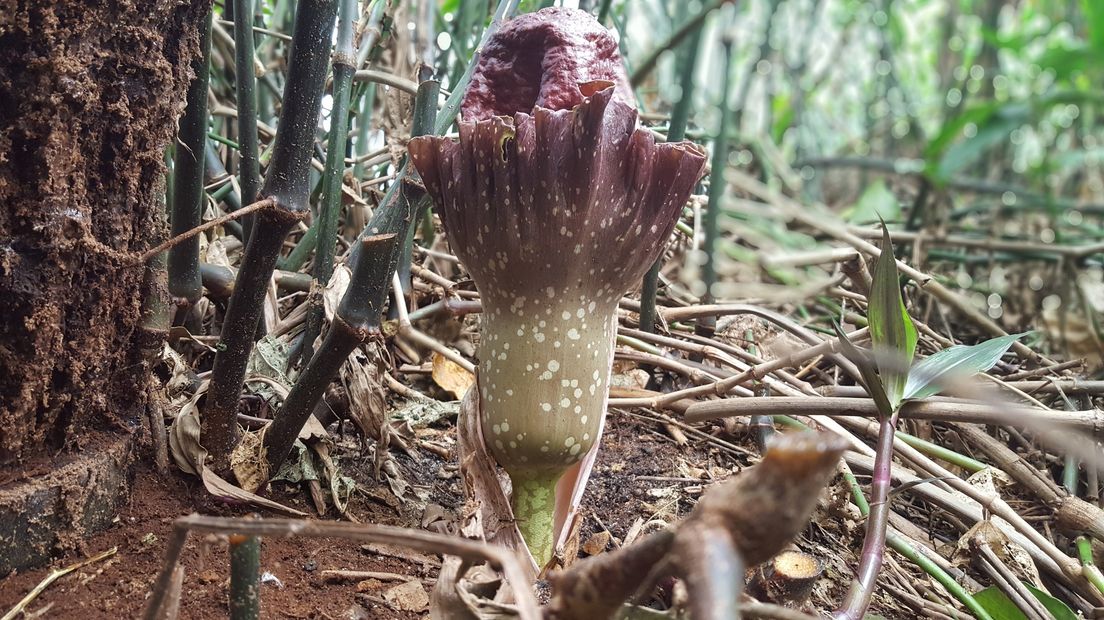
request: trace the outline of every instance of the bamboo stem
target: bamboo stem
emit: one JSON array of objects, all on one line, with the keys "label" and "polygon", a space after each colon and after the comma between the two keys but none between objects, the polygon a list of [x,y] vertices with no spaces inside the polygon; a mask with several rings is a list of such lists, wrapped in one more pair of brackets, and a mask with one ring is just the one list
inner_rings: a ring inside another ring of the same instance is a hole
[{"label": "bamboo stem", "polygon": [[[192,69],[195,75],[188,89],[185,111],[179,122],[179,130],[174,159],[171,234],[175,236],[195,228],[201,224],[204,201],[204,158],[207,135],[208,111],[207,105],[210,74],[208,67],[211,44],[211,11],[209,10],[200,29],[200,54],[192,61]],[[202,288],[199,266],[199,238],[191,238],[188,243],[179,244],[170,249],[167,263],[169,292],[179,303],[194,304],[202,297]]]},{"label": "bamboo stem", "polygon": [[[259,143],[257,129],[257,109],[254,64],[254,32],[253,28],[254,8],[253,0],[234,0],[234,21],[236,100],[238,115],[238,124],[240,201],[245,204],[250,204],[256,201],[260,186],[259,157]],[[243,220],[243,242],[247,243],[252,227],[253,217]]]},{"label": "bamboo stem", "polygon": [[380,317],[390,281],[389,276],[398,241],[398,235],[389,234],[365,238],[361,242],[363,248],[358,257],[349,287],[338,308],[336,316],[318,352],[302,372],[264,437],[265,449],[270,475],[275,473],[288,455],[296,438],[325,392],[330,382],[353,350],[362,343],[379,335]]},{"label": "bamboo stem", "polygon": [[[1010,405],[1006,403],[990,403],[952,399],[931,398],[917,401],[908,401],[902,405],[900,415],[907,419],[931,420],[1015,426],[1029,426],[1038,428],[1055,426],[1072,430],[1086,431],[1098,435],[1104,432],[1104,413],[1098,410],[1074,411],[1058,411]],[[685,418],[688,422],[698,422],[738,415],[817,415],[875,417],[878,410],[873,400],[868,398],[815,397],[784,397],[726,399],[699,402],[688,406]]]},{"label": "bamboo stem", "polygon": [[667,51],[678,47],[681,42],[698,28],[712,12],[727,3],[733,2],[735,0],[715,0],[684,23],[663,43],[656,48],[632,73],[630,83],[633,88],[640,86],[657,65],[660,57]]},{"label": "bamboo stem", "polygon": [[[497,32],[502,22],[512,16],[516,9],[519,0],[499,0],[494,16],[487,27],[465,72],[457,82],[444,106],[437,112],[432,134],[440,135],[450,126],[458,113],[472,76],[481,56],[480,50],[493,34]],[[361,235],[373,235],[390,232],[395,232],[396,220],[406,217],[405,211],[409,205],[399,204],[400,190],[409,173],[410,167],[404,162],[395,182],[391,185]]]},{"label": "bamboo stem", "polygon": [[259,574],[260,540],[255,536],[233,534],[229,537],[230,571],[229,613],[231,620],[254,620],[259,617],[260,607],[260,581]]},{"label": "bamboo stem", "polygon": [[[667,142],[683,141],[692,103],[697,61],[701,44],[703,25],[699,24],[691,37],[680,49],[680,61],[678,65],[678,73],[681,77],[680,96],[672,111],[667,136]],[[664,257],[662,252],[645,276],[642,286],[640,317],[639,323],[641,330],[654,334],[656,317],[656,301],[659,277]]]},{"label": "bamboo stem", "polygon": [[287,233],[308,215],[309,175],[314,141],[325,83],[327,60],[336,14],[336,0],[305,0],[298,4],[282,110],[272,158],[261,195],[274,201],[275,208],[264,210],[257,215],[225,317],[223,331],[217,350],[212,371],[212,379],[203,415],[201,443],[209,451],[216,471],[227,469],[230,453],[237,441],[236,413],[246,368],[261,315],[266,290]]},{"label": "bamboo stem", "polygon": [[333,273],[338,220],[341,211],[345,148],[348,141],[348,127],[351,77],[355,70],[353,31],[357,16],[357,0],[340,0],[336,46],[333,57],[333,106],[325,167],[322,177],[322,205],[316,227],[316,242],[312,289],[316,292],[310,296],[302,349],[302,364],[308,364],[314,352],[314,343],[321,330],[324,312],[321,291],[328,283]]},{"label": "bamboo stem", "polygon": [[[724,174],[727,164],[728,137],[733,115],[730,104],[730,97],[734,51],[734,45],[730,36],[726,35],[721,39],[725,56],[721,104],[721,119],[719,129],[713,143],[707,207],[703,217],[704,245],[704,262],[701,273],[701,279],[704,286],[704,292],[700,299],[703,305],[713,304],[714,299],[713,289],[717,281],[715,258],[719,238],[718,221],[721,202],[726,185]],[[711,317],[706,317],[698,324],[710,330],[716,321]]]}]

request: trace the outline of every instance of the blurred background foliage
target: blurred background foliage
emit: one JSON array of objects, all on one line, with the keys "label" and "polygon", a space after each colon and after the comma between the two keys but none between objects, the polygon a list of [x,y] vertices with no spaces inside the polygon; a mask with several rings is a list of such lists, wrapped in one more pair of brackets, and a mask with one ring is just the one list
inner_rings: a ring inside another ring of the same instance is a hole
[{"label": "blurred background foliage", "polygon": [[[601,0],[519,0],[518,13],[558,4],[590,10],[616,32],[644,119],[662,140],[689,70],[693,78],[687,136],[712,149],[721,123],[724,68],[730,67],[728,171],[758,180],[868,238],[879,217],[889,223],[899,255],[969,298],[970,305],[1011,332],[1038,330],[1045,350],[1060,357],[1085,356],[1095,368],[1101,365],[1100,314],[1104,310],[1102,134],[1098,118],[1104,95],[1104,4],[1094,0]],[[352,95],[344,239],[361,230],[369,209],[395,172],[407,135],[407,112],[420,65],[434,69],[446,94],[462,75],[498,3],[488,0],[377,0],[363,3],[357,67],[386,73],[385,79],[357,79]],[[839,283],[838,260],[817,260],[826,250],[841,258],[847,248],[819,230],[795,224],[783,213],[731,182],[721,202],[714,297],[790,306],[803,316],[838,315],[843,308],[827,294]],[[263,0],[258,3],[258,59],[267,68],[259,83],[260,122],[275,125],[287,36],[295,8],[292,0]],[[692,303],[707,293],[701,283],[703,198],[688,207],[678,248],[660,278],[669,299]],[[235,146],[221,122],[232,110],[231,23],[216,20],[213,58],[214,138],[223,150]],[[929,296],[916,296],[914,313],[954,340],[972,335]],[[680,62],[679,45],[701,44],[694,63]],[[306,260],[302,255],[280,267],[295,271]],[[221,157],[233,172],[234,157]]]}]

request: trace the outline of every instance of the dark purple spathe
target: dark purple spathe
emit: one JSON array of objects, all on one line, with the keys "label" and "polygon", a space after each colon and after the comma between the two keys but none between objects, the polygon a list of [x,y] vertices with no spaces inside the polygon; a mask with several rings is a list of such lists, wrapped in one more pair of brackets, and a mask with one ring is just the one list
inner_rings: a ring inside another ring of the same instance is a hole
[{"label": "dark purple spathe", "polygon": [[570,109],[582,103],[589,94],[582,85],[597,81],[611,82],[615,87],[615,98],[635,108],[635,99],[624,70],[616,38],[588,12],[572,8],[550,7],[509,20],[485,45],[461,108],[463,120],[472,121],[533,111],[537,106],[554,110]]},{"label": "dark purple spathe", "polygon": [[705,154],[693,143],[657,144],[649,131],[637,126],[636,110],[614,98],[615,89],[610,85],[571,110],[534,109],[533,113],[460,123],[460,141],[437,137],[419,137],[409,143],[410,154],[442,218],[453,250],[468,268],[484,296],[532,295],[554,286],[558,295],[577,292],[579,296],[610,304],[635,285],[661,251],[676,222],[681,209],[704,170]]}]

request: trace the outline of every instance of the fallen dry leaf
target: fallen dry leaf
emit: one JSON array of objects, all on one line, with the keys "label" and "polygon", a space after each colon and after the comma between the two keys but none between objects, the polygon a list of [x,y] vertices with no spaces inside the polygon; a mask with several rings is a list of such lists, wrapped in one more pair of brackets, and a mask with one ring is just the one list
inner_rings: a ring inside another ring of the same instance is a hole
[{"label": "fallen dry leaf", "polygon": [[403,611],[418,612],[426,608],[429,602],[429,597],[419,580],[411,580],[383,591],[383,598],[393,605],[397,609]]},{"label": "fallen dry leaf", "polygon": [[436,352],[432,356],[432,378],[442,388],[452,393],[457,399],[461,399],[475,381],[474,374]]},{"label": "fallen dry leaf", "polygon": [[611,537],[609,532],[603,530],[595,533],[582,545],[581,550],[588,555],[593,556],[604,552],[608,547]]}]

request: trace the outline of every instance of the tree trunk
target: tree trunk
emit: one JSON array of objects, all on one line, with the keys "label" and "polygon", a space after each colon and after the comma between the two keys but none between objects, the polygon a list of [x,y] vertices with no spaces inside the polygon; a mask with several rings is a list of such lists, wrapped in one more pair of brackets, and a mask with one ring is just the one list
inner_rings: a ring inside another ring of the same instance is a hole
[{"label": "tree trunk", "polygon": [[[10,515],[35,511],[46,528],[61,524],[67,532],[45,532],[24,555],[0,553],[0,575],[32,557],[71,545],[82,530],[109,518],[126,487],[125,465],[130,462],[134,437],[146,418],[148,373],[140,355],[144,269],[135,258],[163,237],[164,151],[174,135],[190,74],[190,59],[198,52],[197,29],[210,1],[106,0],[0,0],[0,550],[12,546],[7,534],[33,540],[37,534],[14,525]],[[79,464],[98,457],[106,469]],[[38,489],[21,488],[38,480]]]}]

